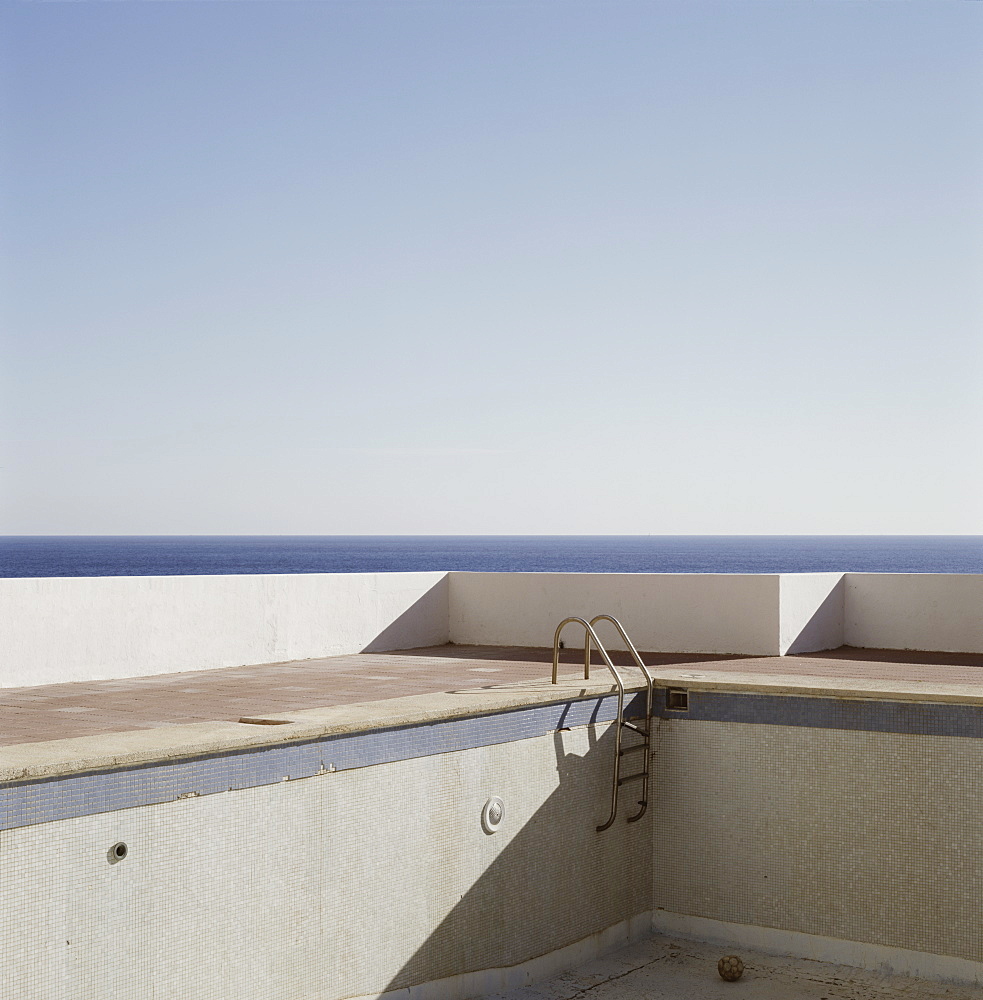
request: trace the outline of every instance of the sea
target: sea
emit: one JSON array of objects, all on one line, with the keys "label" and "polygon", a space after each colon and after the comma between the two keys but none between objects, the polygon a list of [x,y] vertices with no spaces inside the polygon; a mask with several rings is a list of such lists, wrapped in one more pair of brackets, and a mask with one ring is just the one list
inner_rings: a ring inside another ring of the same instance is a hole
[{"label": "sea", "polygon": [[0,577],[159,576],[194,575],[389,572],[448,570],[514,572],[632,573],[786,573],[826,571],[983,574],[983,536],[713,536],[709,535],[581,536],[488,536],[0,536]]}]

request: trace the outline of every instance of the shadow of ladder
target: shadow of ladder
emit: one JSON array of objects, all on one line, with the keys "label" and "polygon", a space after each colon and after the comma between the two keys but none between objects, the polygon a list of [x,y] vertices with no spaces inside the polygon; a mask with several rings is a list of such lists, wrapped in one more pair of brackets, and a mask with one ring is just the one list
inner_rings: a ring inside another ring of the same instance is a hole
[{"label": "shadow of ladder", "polygon": [[[618,693],[618,702],[610,814],[608,820],[596,828],[598,832],[603,832],[612,826],[617,815],[620,787],[630,783],[641,781],[641,794],[637,801],[638,811],[628,817],[627,822],[636,822],[645,814],[648,802],[654,684],[652,677],[620,622],[611,615],[601,614],[589,620],[575,616],[566,618],[557,626],[554,637],[552,683],[557,684],[561,632],[569,623],[578,623],[585,628],[584,678],[589,680],[591,643],[596,647],[615,680]],[[646,708],[642,724],[625,720],[624,711],[625,690],[622,679],[605,648],[598,637],[594,627],[599,621],[608,621],[614,625],[646,680]],[[639,772],[621,777],[621,762],[624,757],[641,753],[642,764]],[[642,740],[627,747],[623,746],[623,735],[626,730]]]}]

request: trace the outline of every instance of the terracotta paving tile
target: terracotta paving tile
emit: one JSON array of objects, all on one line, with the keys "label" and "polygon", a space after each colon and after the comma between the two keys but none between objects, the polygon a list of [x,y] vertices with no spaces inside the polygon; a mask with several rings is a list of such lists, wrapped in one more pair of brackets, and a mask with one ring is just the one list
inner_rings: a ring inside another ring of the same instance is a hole
[{"label": "terracotta paving tile", "polygon": [[[240,717],[283,713],[312,708],[388,699],[404,695],[469,690],[548,678],[552,668],[552,650],[521,647],[448,646],[357,655],[105,681],[92,681],[0,690],[0,745],[5,745],[217,720],[237,721]],[[983,686],[983,655],[843,649],[801,656],[756,657],[642,653],[644,661],[652,667],[694,665],[700,672],[786,674],[847,679],[880,679],[907,682],[945,682]],[[583,650],[574,648],[561,651],[562,673],[582,671]],[[631,666],[629,654],[614,652],[611,656],[618,666]],[[596,651],[591,662],[601,665]],[[603,668],[591,676],[603,676]]]}]

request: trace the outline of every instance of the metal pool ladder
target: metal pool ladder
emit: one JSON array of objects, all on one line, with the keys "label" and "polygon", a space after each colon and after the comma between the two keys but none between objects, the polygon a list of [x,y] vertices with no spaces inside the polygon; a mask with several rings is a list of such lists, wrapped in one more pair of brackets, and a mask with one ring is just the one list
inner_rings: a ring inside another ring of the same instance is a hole
[{"label": "metal pool ladder", "polygon": [[[615,730],[615,749],[610,816],[606,822],[596,828],[600,833],[612,826],[617,815],[619,790],[622,785],[641,780],[641,795],[637,802],[639,810],[628,818],[628,822],[634,822],[642,818],[648,808],[649,768],[653,706],[654,681],[620,622],[611,615],[601,614],[588,621],[576,616],[566,618],[557,626],[554,637],[552,683],[557,684],[561,632],[569,623],[580,623],[585,629],[584,678],[589,680],[591,643],[595,645],[615,680],[618,692],[617,724]],[[624,717],[624,684],[607,651],[597,636],[594,625],[601,621],[608,621],[614,625],[646,680],[646,711],[643,725],[627,721]],[[621,761],[623,757],[641,752],[643,766],[638,773],[621,778]],[[626,747],[621,746],[624,729],[641,738],[641,742]]]}]

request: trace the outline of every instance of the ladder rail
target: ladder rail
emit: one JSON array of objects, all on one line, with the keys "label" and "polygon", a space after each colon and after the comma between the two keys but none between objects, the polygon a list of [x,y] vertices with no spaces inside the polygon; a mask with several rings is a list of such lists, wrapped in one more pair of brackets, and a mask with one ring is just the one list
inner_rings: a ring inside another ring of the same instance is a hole
[{"label": "ladder rail", "polygon": [[640,808],[638,812],[628,818],[628,822],[635,822],[643,817],[647,809],[649,785],[649,755],[654,695],[654,680],[620,621],[612,615],[602,614],[594,617],[589,623],[592,627],[601,621],[607,621],[613,624],[644,677],[646,682],[645,741],[644,746],[646,750],[641,798],[638,804]]},{"label": "ladder rail", "polygon": [[612,623],[619,633],[628,650],[645,678],[647,687],[646,712],[646,720],[651,719],[654,694],[654,679],[647,668],[634,645],[619,620],[611,615],[603,614],[594,617],[589,623],[592,628],[600,621],[607,621]]},{"label": "ladder rail", "polygon": [[[623,784],[641,779],[643,783],[638,812],[628,817],[628,822],[634,822],[642,818],[647,809],[649,784],[649,757],[654,694],[654,680],[620,622],[611,615],[601,614],[588,621],[578,616],[565,618],[557,627],[554,634],[552,683],[556,684],[558,680],[560,637],[563,630],[568,624],[577,623],[585,628],[584,667],[584,679],[590,679],[590,665],[591,643],[596,647],[614,678],[618,689],[618,710],[615,731],[615,749],[612,788],[611,811],[607,821],[596,828],[599,833],[613,825],[617,814],[619,789]],[[644,730],[624,719],[624,683],[594,627],[599,621],[609,621],[614,625],[644,677],[646,682],[646,709]],[[622,755],[644,750],[644,763],[642,772],[622,779],[620,775],[620,766]],[[629,728],[643,737],[644,743],[622,750],[622,728]]]},{"label": "ladder rail", "polygon": [[610,828],[616,818],[618,802],[618,792],[620,783],[621,741],[624,707],[624,684],[609,655],[589,622],[577,615],[564,619],[557,627],[554,637],[553,666],[553,683],[557,684],[559,657],[559,646],[560,636],[565,626],[571,623],[578,623],[585,628],[585,679],[589,679],[590,641],[594,643],[615,680],[618,691],[618,710],[615,739],[614,769],[612,787],[611,812],[607,821],[596,828],[598,833]]}]

